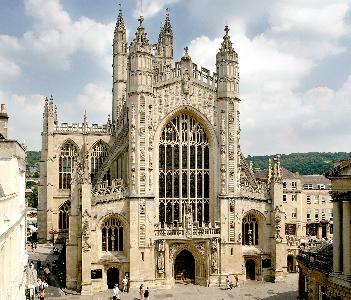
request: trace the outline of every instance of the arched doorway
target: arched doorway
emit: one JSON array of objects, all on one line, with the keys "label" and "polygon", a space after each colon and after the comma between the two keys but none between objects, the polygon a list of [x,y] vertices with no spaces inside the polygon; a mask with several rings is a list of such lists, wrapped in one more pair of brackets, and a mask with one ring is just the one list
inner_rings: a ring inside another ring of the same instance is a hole
[{"label": "arched doorway", "polygon": [[193,256],[189,251],[185,250],[182,250],[177,256],[175,260],[174,267],[174,275],[176,280],[179,281],[194,282],[195,280],[195,260]]},{"label": "arched doorway", "polygon": [[287,257],[287,268],[288,272],[295,272],[294,260],[293,256],[289,255]]},{"label": "arched doorway", "polygon": [[248,259],[246,262],[246,278],[251,280],[255,280],[255,261],[252,259]]},{"label": "arched doorway", "polygon": [[107,281],[108,289],[112,289],[114,286],[114,285],[119,283],[119,270],[117,268],[113,267],[112,267],[107,270]]}]

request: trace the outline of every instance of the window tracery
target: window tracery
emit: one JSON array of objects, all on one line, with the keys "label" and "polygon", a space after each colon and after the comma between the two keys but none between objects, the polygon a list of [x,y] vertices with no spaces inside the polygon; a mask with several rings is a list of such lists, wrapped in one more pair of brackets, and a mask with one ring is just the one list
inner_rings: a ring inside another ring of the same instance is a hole
[{"label": "window tracery", "polygon": [[67,142],[62,147],[60,151],[59,164],[59,189],[70,189],[71,185],[72,173],[73,172],[74,160],[78,153],[77,147],[71,142]]},{"label": "window tracery", "polygon": [[101,141],[94,146],[90,155],[90,164],[91,180],[95,179],[94,178],[97,174],[108,154],[108,149],[106,145]]},{"label": "window tracery", "polygon": [[259,243],[259,237],[258,220],[257,216],[251,213],[249,213],[243,218],[242,225],[242,244],[245,245],[258,245]]},{"label": "window tracery", "polygon": [[62,204],[59,208],[59,222],[58,226],[59,230],[65,230],[69,228],[69,214],[71,205],[70,201],[66,201],[66,202]]},{"label": "window tracery", "polygon": [[123,251],[123,225],[117,216],[112,216],[105,220],[102,225],[101,229],[102,233],[102,251]]},{"label": "window tracery", "polygon": [[196,120],[184,113],[177,116],[168,123],[163,130],[160,141],[159,150],[159,220],[161,224],[183,222],[183,217],[185,213],[187,202],[191,207],[193,222],[199,222],[200,226],[203,222],[209,222],[209,145],[207,136],[204,130]]}]

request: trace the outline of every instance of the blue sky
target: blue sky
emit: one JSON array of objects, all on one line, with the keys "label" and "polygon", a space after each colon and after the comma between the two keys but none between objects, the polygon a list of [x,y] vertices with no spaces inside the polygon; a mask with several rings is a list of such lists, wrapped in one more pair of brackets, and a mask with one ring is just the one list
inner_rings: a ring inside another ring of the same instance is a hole
[{"label": "blue sky", "polygon": [[[174,35],[175,59],[179,59],[187,45],[193,61],[200,65],[214,70],[215,56],[222,39],[224,26],[228,23],[234,47],[239,54],[241,99],[241,147],[245,155],[319,151],[351,151],[350,115],[351,111],[351,51],[350,46],[351,2],[342,0],[297,0],[293,1],[227,0],[143,0],[142,11],[150,41],[156,43],[160,25],[164,19],[166,6],[170,8]],[[90,0],[0,0],[0,103],[7,103],[10,116],[10,136],[26,143],[29,149],[40,150],[43,102],[45,97],[53,94],[61,122],[82,122],[85,108],[91,123],[104,123],[111,109],[112,40],[119,1],[111,0],[98,1]],[[133,37],[138,23],[136,18],[141,14],[140,1],[126,1],[121,1],[129,39]]]}]

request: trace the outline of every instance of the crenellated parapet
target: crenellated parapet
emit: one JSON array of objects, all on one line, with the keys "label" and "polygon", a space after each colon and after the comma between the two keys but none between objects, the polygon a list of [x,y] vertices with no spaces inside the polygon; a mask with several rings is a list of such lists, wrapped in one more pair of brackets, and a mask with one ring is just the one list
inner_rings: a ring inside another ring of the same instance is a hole
[{"label": "crenellated parapet", "polygon": [[85,125],[84,123],[61,123],[54,126],[54,133],[65,134],[71,133],[90,134],[111,134],[113,133],[113,129],[112,124],[107,123],[102,125],[98,124]]}]

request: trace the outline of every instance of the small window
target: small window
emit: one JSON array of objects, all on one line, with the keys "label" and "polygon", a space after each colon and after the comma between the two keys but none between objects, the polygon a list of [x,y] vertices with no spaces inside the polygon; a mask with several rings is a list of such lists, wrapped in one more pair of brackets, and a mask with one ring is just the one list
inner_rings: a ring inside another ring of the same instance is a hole
[{"label": "small window", "polygon": [[297,215],[297,208],[293,208],[292,213],[292,219],[296,219]]},{"label": "small window", "polygon": [[306,215],[307,221],[309,221],[311,220],[311,209],[307,209],[307,217]]},{"label": "small window", "polygon": [[325,209],[322,209],[322,220],[326,220],[326,213]]},{"label": "small window", "polygon": [[319,189],[323,189],[324,191],[325,187],[326,189],[325,184],[318,184],[317,187]]},{"label": "small window", "polygon": [[313,184],[304,184],[303,187],[305,189],[313,189]]},{"label": "small window", "polygon": [[318,222],[319,220],[319,213],[318,209],[315,209],[315,222]]},{"label": "small window", "polygon": [[323,196],[321,196],[321,203],[325,203],[326,201],[325,197]]},{"label": "small window", "polygon": [[330,218],[329,218],[331,222],[333,219],[333,209],[331,209],[330,208],[329,213]]},{"label": "small window", "polygon": [[287,182],[285,180],[283,183],[283,189],[286,189],[287,187]]},{"label": "small window", "polygon": [[318,196],[314,196],[314,204],[318,204],[319,202]]},{"label": "small window", "polygon": [[327,294],[327,290],[326,287],[319,285],[319,298],[317,299],[322,300],[327,300],[328,298]]},{"label": "small window", "polygon": [[296,189],[297,187],[297,182],[293,181],[292,184],[292,189]]},{"label": "small window", "polygon": [[283,203],[287,203],[287,195],[285,194],[283,194]]},{"label": "small window", "polygon": [[307,204],[311,204],[311,196],[309,195],[307,195]]},{"label": "small window", "polygon": [[296,201],[295,202],[297,201],[297,195],[296,194],[292,194],[292,201]]}]

